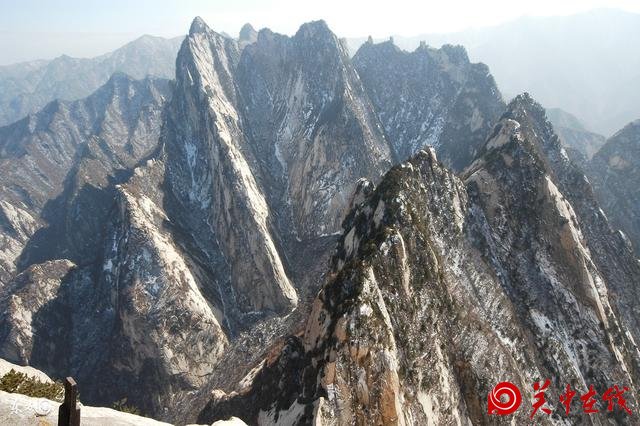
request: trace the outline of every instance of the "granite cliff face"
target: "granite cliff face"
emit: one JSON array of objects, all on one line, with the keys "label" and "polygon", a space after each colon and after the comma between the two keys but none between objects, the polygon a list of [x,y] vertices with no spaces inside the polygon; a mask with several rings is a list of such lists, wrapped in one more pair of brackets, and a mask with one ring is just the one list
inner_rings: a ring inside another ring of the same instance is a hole
[{"label": "granite cliff face", "polygon": [[297,304],[296,288],[304,287],[294,274],[303,272],[296,268],[309,253],[297,247],[322,245],[319,260],[325,259],[324,241],[337,230],[355,181],[362,175],[376,178],[390,161],[384,139],[371,122],[373,117],[347,56],[337,39],[322,22],[305,24],[292,39],[262,29],[256,41],[240,51],[238,43],[209,29],[203,21],[196,19],[178,57],[176,93],[168,109],[164,145],[167,189],[173,202],[169,211],[216,277],[221,297],[230,316],[260,315],[270,312],[285,313]]},{"label": "granite cliff face", "polygon": [[[117,323],[117,289],[108,288],[109,281],[100,277],[111,269],[102,263],[107,242],[112,243],[107,223],[113,218],[114,200],[118,194],[117,185],[127,181],[137,163],[154,154],[158,146],[164,104],[170,96],[171,87],[167,80],[155,79],[134,80],[119,72],[90,97],[74,102],[55,101],[39,112],[0,130],[0,144],[2,155],[2,200],[3,218],[1,238],[3,262],[2,319],[2,354],[13,362],[38,366],[57,378],[72,374],[83,387],[86,398],[95,400],[95,376],[111,358],[110,351],[125,345],[126,340],[111,342]],[[113,376],[105,375],[105,383]]]},{"label": "granite cliff face", "polygon": [[373,109],[344,47],[322,20],[303,25],[293,38],[287,38],[264,29],[259,33],[257,42],[245,49],[238,68],[238,79],[246,105],[245,114],[251,140],[257,156],[266,160],[261,166],[270,186],[267,191],[275,202],[288,206],[288,218],[282,216],[280,227],[294,237],[304,240],[337,232],[356,181],[361,177],[376,179],[392,164],[391,152],[377,122]]},{"label": "granite cliff face", "polygon": [[[216,392],[198,419],[204,422],[234,414],[253,424],[487,424],[500,419],[487,416],[487,395],[498,381],[510,380],[526,393],[533,392],[532,383],[550,377],[554,382],[548,400],[555,401],[566,382],[583,393],[591,383],[601,392],[613,383],[635,384],[640,376],[635,310],[620,302],[636,290],[640,269],[605,221],[597,233],[585,230],[601,220],[592,196],[563,192],[576,171],[562,150],[541,107],[524,95],[513,101],[473,163],[459,179],[438,162],[433,151],[423,152],[388,172],[377,187],[362,185],[361,200],[347,217],[328,280],[316,299],[304,331],[286,339],[282,348],[275,348],[232,393]],[[612,278],[601,264],[613,249],[622,250],[619,261],[629,261],[623,274]],[[556,412],[551,416],[542,415],[537,419],[544,424],[563,424],[561,409],[553,403]],[[607,418],[583,417],[574,410],[570,423],[590,422],[598,425]],[[528,422],[529,406],[525,403],[518,413],[504,421]],[[626,413],[616,413],[612,420],[627,422]]]},{"label": "granite cliff face", "polygon": [[640,159],[640,119],[629,124],[609,139],[606,143],[594,156],[587,168],[596,195],[604,211],[613,225],[623,231],[635,249],[640,254],[640,195],[639,191],[640,175],[639,163]]},{"label": "granite cliff face", "polygon": [[178,57],[176,96],[169,108],[165,144],[167,167],[166,183],[177,204],[175,210],[179,223],[194,240],[195,245],[211,263],[221,263],[221,269],[215,272],[231,298],[238,297],[241,305],[247,312],[269,310],[280,313],[292,308],[297,302],[296,294],[286,274],[270,230],[268,205],[243,152],[249,148],[244,139],[240,115],[236,106],[237,95],[233,74],[239,58],[239,49],[235,41],[210,31],[202,21],[196,19]]},{"label": "granite cliff face", "polygon": [[387,138],[391,142],[396,160],[403,161],[426,146],[434,146],[440,159],[455,170],[460,171],[471,162],[493,125],[504,109],[502,98],[488,69],[484,64],[471,64],[463,47],[446,45],[439,50],[422,45],[412,52],[407,52],[400,49],[391,41],[375,44],[370,41],[362,45],[355,55],[353,61],[374,106]]}]

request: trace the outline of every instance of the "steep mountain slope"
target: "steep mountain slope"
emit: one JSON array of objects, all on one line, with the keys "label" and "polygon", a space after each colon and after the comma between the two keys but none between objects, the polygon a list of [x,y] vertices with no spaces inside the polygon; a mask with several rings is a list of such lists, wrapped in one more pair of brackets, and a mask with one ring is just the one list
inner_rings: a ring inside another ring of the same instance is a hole
[{"label": "steep mountain slope", "polygon": [[294,244],[301,240],[310,246],[325,235],[336,231],[355,181],[362,175],[375,178],[390,160],[384,139],[368,121],[372,114],[366,106],[345,52],[323,22],[304,24],[293,38],[276,35],[267,30],[260,31],[256,43],[246,46],[241,55],[237,42],[211,31],[202,20],[196,19],[178,58],[176,95],[167,115],[165,147],[167,164],[167,186],[175,202],[176,220],[210,264],[221,266],[212,272],[230,283],[220,283],[229,295],[228,306],[247,312],[283,312],[295,305],[297,298],[287,271],[293,269],[302,253]]},{"label": "steep mountain slope", "polygon": [[[424,34],[410,38],[394,36],[395,43],[403,49],[414,50],[422,40],[433,47],[448,44],[459,44],[465,46],[471,59],[488,65],[501,91],[506,95],[528,91],[545,106],[561,108],[571,112],[588,125],[590,130],[608,137],[627,123],[637,118],[640,99],[640,87],[637,83],[640,69],[640,57],[634,47],[640,45],[640,14],[614,9],[598,9],[566,16],[525,16],[499,25],[446,34]],[[354,52],[366,39],[361,38],[349,41]]]},{"label": "steep mountain slope", "polygon": [[[126,389],[110,381],[122,380],[120,376],[105,374],[99,384],[94,380],[109,360],[118,359],[110,353],[122,351],[127,340],[112,340],[122,319],[116,316],[120,298],[131,304],[132,291],[109,287],[111,267],[102,265],[103,254],[114,245],[107,222],[121,218],[112,210],[119,193],[117,185],[129,180],[135,166],[157,150],[164,104],[170,97],[170,81],[152,78],[135,80],[118,72],[102,87],[86,99],[70,102],[55,101],[40,112],[0,130],[0,151],[2,155],[2,200],[3,216],[2,243],[4,287],[0,296],[2,311],[0,326],[0,352],[14,362],[41,367],[57,378],[72,375],[78,380],[88,400],[97,400],[96,392],[111,383],[111,389]],[[185,294],[179,300],[168,303],[162,297],[153,299],[158,303],[165,303],[175,309],[188,311],[184,306],[195,303]],[[213,314],[208,318],[200,314],[198,323],[216,325]],[[152,336],[151,326],[130,329],[131,336],[144,329]],[[171,342],[178,347],[181,340],[176,336]],[[164,320],[162,327],[172,327],[172,322]],[[180,314],[180,321],[188,321],[188,315]],[[123,391],[112,393],[121,397],[129,394]],[[176,310],[166,309],[177,320]],[[168,351],[176,348],[170,344],[164,344]],[[151,320],[156,320],[147,310],[145,314]],[[128,362],[135,363],[136,359],[129,355]],[[113,265],[118,271],[126,265]],[[144,345],[140,344],[135,349],[141,352]],[[135,300],[142,303],[139,295]]]},{"label": "steep mountain slope", "polygon": [[[229,259],[231,270],[219,276],[230,279],[242,301],[240,305],[247,311],[269,310],[283,312],[296,305],[297,299],[274,243],[268,223],[268,207],[243,151],[247,149],[238,111],[235,104],[236,96],[233,73],[239,57],[238,43],[209,30],[205,23],[197,18],[192,25],[189,35],[178,56],[176,96],[169,109],[166,140],[167,162],[167,184],[178,205],[175,210],[181,225],[194,239],[196,245],[208,259]],[[264,278],[262,291],[253,291]]]},{"label": "steep mountain slope", "polygon": [[[148,412],[170,417],[181,393],[199,388],[226,352],[231,351],[235,336],[262,318],[287,314],[297,305],[298,291],[304,293],[317,284],[333,238],[321,234],[330,230],[347,201],[337,200],[336,211],[326,209],[325,217],[310,217],[321,208],[314,206],[348,192],[352,172],[377,176],[384,139],[373,139],[355,100],[342,101],[353,74],[348,74],[348,59],[324,23],[305,24],[292,39],[281,37],[282,45],[269,46],[269,31],[261,31],[257,41],[240,51],[238,42],[211,31],[199,17],[194,22],[178,56],[175,93],[167,109],[161,150],[156,158],[137,169],[130,181],[118,188],[118,215],[112,221],[106,239],[100,286],[111,292],[110,306],[115,319],[99,375],[108,379],[100,389],[90,389],[90,396],[100,401],[121,397],[116,394],[134,388],[146,391],[127,396],[132,403]],[[306,121],[299,121],[298,110],[292,107],[291,117],[271,125],[290,129],[292,134],[269,140],[263,133],[275,134],[273,127],[260,127],[252,110],[256,106],[293,98],[288,80],[295,81]],[[301,195],[290,192],[300,183],[288,178],[283,169],[272,169],[278,148],[306,187]],[[333,57],[335,67],[318,68],[306,54],[313,43],[328,43],[317,54]],[[267,65],[260,61],[286,54],[293,76],[280,72],[266,74]],[[297,233],[296,222],[285,222],[297,206],[312,206],[301,213],[301,222],[315,220],[324,225],[305,229],[307,234]],[[252,72],[263,83],[269,76],[276,80],[269,93],[255,89],[248,80]],[[314,188],[306,175],[324,177],[323,188]],[[356,155],[360,168],[338,167],[343,164]],[[318,158],[297,152],[319,152]]]},{"label": "steep mountain slope", "polygon": [[583,123],[571,114],[558,108],[551,108],[546,110],[547,115],[555,130],[563,143],[568,149],[576,151],[588,160],[603,146],[606,141],[605,137],[590,131],[586,129]]},{"label": "steep mountain slope", "polygon": [[[600,393],[615,383],[635,384],[640,378],[640,355],[635,344],[640,329],[636,321],[638,293],[634,283],[640,278],[640,267],[598,211],[587,187],[564,193],[577,170],[565,156],[549,123],[544,120],[544,110],[527,96],[520,96],[511,103],[475,162],[464,172],[464,182],[438,162],[433,151],[423,152],[387,173],[377,188],[363,184],[359,202],[346,219],[329,279],[316,299],[304,332],[288,337],[282,347],[276,347],[232,393],[216,391],[198,419],[207,422],[233,414],[252,424],[488,424],[501,419],[487,416],[487,396],[496,383],[507,380],[519,386],[526,401],[535,381],[553,380],[546,398],[555,411],[550,417],[539,413],[536,420],[543,424],[563,424],[562,408],[553,403],[568,382],[583,394],[592,383]],[[600,263],[616,253],[625,270],[614,278]],[[585,416],[575,405],[569,422],[603,423],[607,417]],[[503,421],[528,422],[531,407],[524,403],[520,410]],[[625,412],[609,414],[609,419],[631,424]],[[632,293],[631,307],[620,302]],[[629,394],[629,405],[637,406],[633,394]]]},{"label": "steep mountain slope", "polygon": [[609,139],[603,147],[597,152],[588,166],[589,176],[594,188],[595,193],[602,207],[612,224],[623,231],[630,240],[638,253],[640,253],[640,137],[640,120],[636,120],[626,126]]},{"label": "steep mountain slope", "polygon": [[[1,324],[3,353],[16,362],[39,364],[54,376],[74,374],[87,401],[107,404],[124,397],[144,411],[167,417],[177,395],[201,386],[237,334],[259,320],[289,313],[297,305],[298,293],[315,291],[322,273],[355,182],[362,174],[375,180],[390,163],[390,152],[343,47],[323,22],[305,24],[292,39],[264,31],[241,51],[239,42],[211,31],[200,18],[195,20],[178,56],[174,94],[161,121],[157,115],[148,126],[154,132],[135,134],[135,122],[125,128],[133,131],[117,139],[130,145],[149,143],[143,155],[114,160],[119,151],[100,131],[121,123],[97,122],[85,150],[76,154],[75,146],[84,143],[68,138],[67,158],[76,156],[83,161],[63,163],[72,173],[51,167],[59,176],[60,192],[46,192],[39,183],[26,189],[42,196],[49,223],[29,240],[17,263],[23,273],[7,281],[3,302],[6,313]],[[5,153],[28,145],[17,141],[13,127],[4,129],[8,142],[0,146]],[[270,57],[287,58],[285,69],[271,69]],[[22,321],[22,313],[43,318],[37,322]],[[258,111],[274,123],[256,121]],[[20,308],[10,309],[19,292]],[[36,151],[48,146],[33,142]],[[42,355],[48,351],[59,355],[47,358]],[[259,84],[272,84],[268,93]],[[58,332],[71,329],[69,338]],[[163,128],[158,148],[159,125]],[[275,36],[281,43],[270,44]]]},{"label": "steep mountain slope", "polygon": [[245,106],[245,118],[255,155],[264,160],[259,164],[274,203],[290,205],[290,218],[282,217],[281,228],[303,240],[337,232],[356,181],[361,177],[376,179],[391,165],[392,159],[389,148],[380,130],[370,103],[344,47],[322,20],[303,25],[292,39],[263,29],[259,34],[257,42],[245,50],[238,66],[238,79]]},{"label": "steep mountain slope", "polygon": [[36,61],[0,67],[0,125],[7,125],[41,109],[50,102],[56,100],[76,100],[88,96],[106,82],[114,72],[122,72],[136,79],[142,79],[148,76],[163,78],[173,78],[176,53],[183,38],[166,39],[152,36],[143,36],[114,51],[94,58],[74,58],[64,56],[48,61]]},{"label": "steep mountain slope", "polygon": [[457,170],[461,170],[469,164],[484,141],[486,136],[504,108],[504,103],[492,77],[484,64],[471,64],[463,47],[446,45],[439,49],[433,49],[422,45],[411,53],[401,50],[390,41],[378,44],[369,41],[362,46],[353,58],[354,64],[373,103],[388,140],[392,143],[396,160],[403,161],[425,146],[434,146],[439,157],[447,164]]},{"label": "steep mountain slope", "polygon": [[3,172],[0,178],[0,283],[6,282],[15,270],[46,260],[66,257],[75,261],[87,263],[95,259],[97,246],[101,244],[101,228],[106,219],[114,194],[102,191],[114,182],[123,181],[128,170],[156,148],[160,130],[162,106],[169,95],[169,84],[167,80],[149,78],[137,82],[123,74],[115,74],[108,82],[88,98],[75,102],[54,101],[41,111],[12,125],[0,128],[0,167]]}]

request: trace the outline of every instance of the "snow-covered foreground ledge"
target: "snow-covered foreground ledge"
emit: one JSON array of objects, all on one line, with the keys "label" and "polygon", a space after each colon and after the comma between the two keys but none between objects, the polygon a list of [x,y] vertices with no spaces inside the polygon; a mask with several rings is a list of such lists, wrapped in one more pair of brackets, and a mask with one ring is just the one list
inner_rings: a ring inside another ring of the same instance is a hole
[{"label": "snow-covered foreground ledge", "polygon": [[[0,391],[0,424],[6,425],[57,424],[58,418],[58,410],[60,403],[42,398],[35,398],[16,393],[9,393]],[[169,425],[147,418],[122,412],[110,408],[83,406],[81,408],[81,421],[83,425],[102,425],[125,426],[133,425],[152,426]]]},{"label": "snow-covered foreground ledge", "polygon": [[[41,398],[36,398],[14,393],[0,392],[0,424],[7,426],[18,426],[42,424],[57,425],[58,419],[58,410],[60,403]],[[110,408],[85,406],[81,405],[81,425],[86,426],[98,425],[103,426],[161,426],[170,424],[140,416],[121,412]],[[215,426],[241,426],[246,424],[235,417],[227,421],[219,421],[214,423]]]},{"label": "snow-covered foreground ledge", "polygon": [[[30,397],[22,394],[0,391],[0,425],[6,426],[41,425],[58,425],[58,410],[61,403],[42,398]],[[81,425],[127,426],[131,425],[152,426],[170,425],[170,424],[104,407],[93,407],[80,404],[81,410]],[[11,370],[25,374],[30,377],[38,379],[43,382],[53,382],[44,372],[32,367],[17,365],[0,358],[0,377]],[[218,421],[212,424],[216,426],[247,426],[242,420],[234,418],[224,421]]]}]

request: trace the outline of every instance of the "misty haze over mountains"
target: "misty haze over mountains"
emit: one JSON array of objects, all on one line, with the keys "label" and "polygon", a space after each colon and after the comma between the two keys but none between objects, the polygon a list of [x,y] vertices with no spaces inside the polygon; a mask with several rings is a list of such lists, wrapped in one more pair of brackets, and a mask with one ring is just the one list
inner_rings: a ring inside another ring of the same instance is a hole
[{"label": "misty haze over mountains", "polygon": [[151,36],[143,36],[112,52],[92,58],[73,58],[65,55],[52,60],[33,61],[0,67],[0,125],[9,124],[37,111],[48,103],[54,100],[76,100],[87,96],[103,84],[116,72],[123,72],[134,78],[139,79],[149,76],[164,78],[173,78],[175,73],[175,57],[183,37],[168,39]]},{"label": "misty haze over mountains", "polygon": [[[442,34],[425,33],[414,37],[394,36],[394,43],[402,49],[413,50],[423,41],[432,46],[439,47],[444,44],[459,44],[465,47],[472,62],[482,62],[488,65],[500,89],[507,99],[526,90],[548,108],[560,108],[577,117],[588,131],[605,136],[609,136],[640,115],[637,107],[640,103],[640,55],[633,52],[634,47],[640,45],[640,15],[617,10],[600,9],[576,15],[552,17],[525,17],[496,26]],[[74,100],[87,95],[107,80],[113,71],[122,71],[136,78],[149,74],[159,77],[173,78],[175,54],[182,38],[165,39],[158,37],[145,36],[113,52],[91,59],[77,59],[64,56],[50,61],[33,61],[0,67],[0,124],[8,124],[43,106],[52,99]],[[147,48],[146,59],[131,63],[124,58],[135,49]],[[346,39],[353,55],[366,37]],[[78,72],[85,76],[64,82],[64,75]]]},{"label": "misty haze over mountains", "polygon": [[[464,46],[447,44],[437,48],[411,40],[364,41],[354,53],[322,20],[304,23],[290,36],[245,25],[235,39],[195,17],[185,38],[167,39],[144,36],[111,53],[90,59],[61,58],[0,68],[1,106],[9,123],[0,127],[0,360],[38,369],[55,379],[74,376],[84,404],[132,408],[146,415],[179,424],[208,424],[235,416],[234,424],[281,425],[470,425],[530,423],[528,403],[505,419],[493,416],[488,398],[497,383],[508,380],[528,397],[534,383],[550,377],[549,401],[557,401],[567,382],[582,395],[593,385],[600,394],[615,384],[629,388],[625,402],[635,415],[640,408],[636,387],[640,380],[640,120],[629,120],[607,139],[583,115],[591,98],[602,107],[607,89],[575,98],[567,86],[557,98],[582,110],[550,105],[525,92],[505,97],[488,64],[473,61]],[[585,50],[572,44],[595,13],[608,20],[614,12],[600,11],[578,16],[524,20],[465,36],[476,48],[496,55],[497,67],[510,65],[513,90],[542,81],[586,83],[555,62],[544,65],[535,60],[563,52],[576,64],[585,59]],[[568,414],[551,403],[556,412],[535,417],[541,425],[633,425],[635,420],[620,408],[590,416],[575,408]],[[0,391],[0,419],[10,397]],[[636,61],[620,54],[616,63]],[[416,43],[410,51],[397,44]]]},{"label": "misty haze over mountains", "polygon": [[[423,41],[430,45],[438,47],[444,44],[461,44],[466,48],[472,61],[482,62],[488,65],[502,93],[507,97],[526,91],[548,108],[561,108],[576,116],[587,126],[587,130],[609,136],[629,122],[640,117],[640,52],[640,15],[616,10],[600,9],[589,12],[568,16],[546,17],[525,17],[493,27],[482,28],[447,34],[425,34],[414,37],[394,37],[394,42],[401,48],[413,50]],[[367,38],[349,39],[350,48],[354,52]]]}]

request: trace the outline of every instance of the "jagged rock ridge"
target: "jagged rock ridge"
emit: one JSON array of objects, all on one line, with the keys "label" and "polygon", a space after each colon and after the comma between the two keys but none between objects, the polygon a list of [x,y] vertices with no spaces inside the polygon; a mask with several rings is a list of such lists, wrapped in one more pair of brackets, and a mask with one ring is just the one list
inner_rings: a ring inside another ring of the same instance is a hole
[{"label": "jagged rock ridge", "polygon": [[102,239],[102,228],[111,206],[113,194],[103,190],[117,182],[126,180],[130,169],[143,158],[151,154],[156,147],[160,132],[162,107],[170,92],[169,81],[152,78],[136,81],[118,72],[102,87],[88,98],[74,102],[54,101],[41,111],[0,130],[0,167],[3,171],[0,181],[0,283],[5,283],[15,272],[45,260],[68,258],[76,262],[89,263],[97,258]]},{"label": "jagged rock ridge", "polygon": [[[2,354],[13,362],[38,366],[58,378],[73,374],[83,388],[83,393],[89,401],[100,386],[91,387],[112,352],[124,346],[125,340],[110,340],[118,323],[116,312],[118,297],[127,298],[126,288],[120,294],[100,275],[110,273],[111,265],[102,263],[106,244],[114,245],[106,225],[113,216],[114,198],[118,195],[117,185],[127,181],[134,167],[157,150],[164,104],[170,98],[170,81],[152,78],[136,80],[118,72],[101,88],[86,99],[71,102],[55,101],[39,112],[0,130],[1,167],[8,172],[3,177],[3,208],[2,250],[6,280],[0,299],[3,314],[0,323]],[[189,303],[187,296],[180,302]]]},{"label": "jagged rock ridge", "polygon": [[[591,383],[601,392],[614,383],[635,384],[640,376],[636,308],[621,301],[630,296],[637,301],[638,264],[606,223],[589,192],[578,186],[571,192],[567,184],[579,173],[563,151],[541,107],[524,95],[513,100],[475,162],[458,178],[437,161],[434,152],[423,152],[389,172],[375,189],[364,184],[360,202],[346,219],[329,279],[316,299],[304,333],[287,338],[282,350],[277,348],[230,394],[217,391],[198,419],[205,422],[235,414],[249,423],[268,424],[486,424],[500,419],[487,417],[487,395],[495,384],[506,379],[531,392],[533,382],[551,378],[554,384],[546,398],[554,402],[567,382],[583,393]],[[600,262],[615,254],[624,269],[615,277]],[[575,409],[569,422],[600,424],[602,419],[580,415]],[[547,425],[565,422],[557,407],[554,416],[539,416],[538,421]],[[504,421],[528,422],[528,406]],[[625,413],[613,413],[612,421],[631,424]]]},{"label": "jagged rock ridge", "polygon": [[251,24],[247,23],[241,28],[238,39],[239,44],[241,49],[242,48],[249,44],[254,43],[257,39],[258,33]]},{"label": "jagged rock ridge", "polygon": [[[71,374],[77,378],[88,401],[107,403],[124,397],[146,412],[165,416],[175,394],[200,387],[229,345],[229,339],[264,316],[289,313],[298,301],[297,291],[311,291],[318,282],[355,181],[362,175],[376,179],[391,162],[388,147],[377,127],[343,47],[322,21],[306,25],[291,39],[263,30],[258,40],[241,50],[237,41],[211,31],[201,19],[195,20],[177,58],[175,93],[165,112],[166,119],[154,119],[154,133],[140,138],[150,148],[127,163],[114,162],[115,149],[100,138],[80,132],[92,147],[77,165],[64,157],[72,171],[68,176],[57,168],[61,194],[46,192],[37,184],[32,191],[43,191],[42,204],[50,205],[49,223],[36,224],[43,230],[41,239],[24,237],[28,246],[12,264],[20,276],[9,270],[4,306],[17,305],[29,315],[42,315],[40,322],[23,322],[15,310],[8,310],[2,322],[4,352],[15,362],[40,364],[54,376]],[[292,102],[291,111],[278,123],[279,131],[248,121],[246,110],[259,108],[247,100],[277,111]],[[274,83],[272,106],[249,80],[251,71]],[[265,51],[287,58],[293,69],[273,70]],[[28,145],[15,142],[13,127],[5,129],[9,142],[1,145],[3,153]],[[121,122],[104,113],[106,119],[94,127],[121,130]],[[283,131],[276,144],[266,145],[265,137]],[[130,135],[119,139],[135,145],[139,139]],[[77,196],[79,188],[92,188],[85,197]],[[11,225],[21,231],[28,226],[14,220]],[[59,354],[43,361],[47,349]],[[61,339],[61,331],[71,329],[71,337]],[[272,37],[277,37],[281,44],[269,45]],[[75,158],[75,151],[68,148],[67,157]],[[333,67],[319,68],[328,59]],[[89,173],[89,166],[105,173]],[[56,246],[43,248],[37,241]],[[70,146],[83,144],[71,139]],[[94,377],[102,377],[98,387]]]}]

